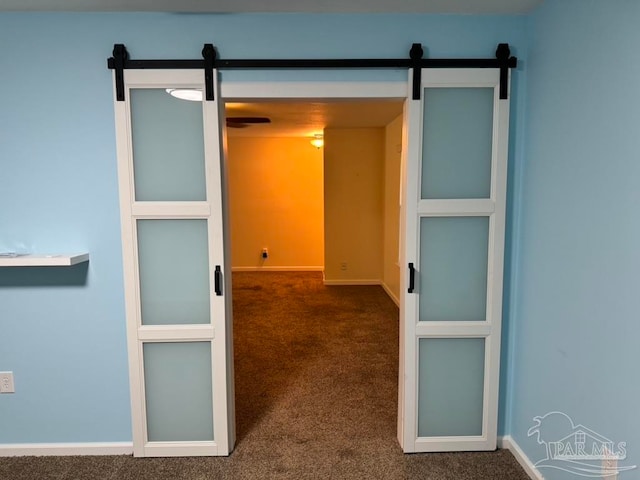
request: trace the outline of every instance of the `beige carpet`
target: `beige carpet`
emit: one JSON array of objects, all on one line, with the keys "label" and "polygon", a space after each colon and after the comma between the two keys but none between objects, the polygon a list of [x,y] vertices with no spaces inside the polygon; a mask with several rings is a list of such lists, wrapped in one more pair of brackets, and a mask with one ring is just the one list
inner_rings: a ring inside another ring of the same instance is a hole
[{"label": "beige carpet", "polygon": [[299,479],[505,479],[516,480],[528,478],[508,451],[403,455],[396,439],[398,348],[398,310],[380,287],[324,287],[320,273],[261,273],[234,273],[234,309],[237,425],[238,443],[230,458],[138,459],[125,456],[105,457],[28,457],[0,459],[0,479],[264,479],[268,478]]}]

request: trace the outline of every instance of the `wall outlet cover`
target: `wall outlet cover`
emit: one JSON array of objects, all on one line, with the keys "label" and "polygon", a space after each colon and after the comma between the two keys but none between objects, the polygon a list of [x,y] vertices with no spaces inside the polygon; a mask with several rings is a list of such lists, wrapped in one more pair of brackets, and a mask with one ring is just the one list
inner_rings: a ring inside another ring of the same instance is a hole
[{"label": "wall outlet cover", "polygon": [[15,393],[15,387],[14,383],[13,372],[0,372],[0,393]]}]

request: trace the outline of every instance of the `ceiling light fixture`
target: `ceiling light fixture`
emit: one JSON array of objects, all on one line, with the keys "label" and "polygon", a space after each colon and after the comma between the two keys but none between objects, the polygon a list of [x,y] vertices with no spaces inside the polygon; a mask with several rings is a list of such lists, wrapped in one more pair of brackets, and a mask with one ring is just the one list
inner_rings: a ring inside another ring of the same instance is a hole
[{"label": "ceiling light fixture", "polygon": [[167,88],[165,91],[174,97],[179,99],[191,101],[197,101],[202,102],[203,98],[202,90],[192,89],[177,89]]},{"label": "ceiling light fixture", "polygon": [[315,134],[313,139],[309,142],[318,149],[320,149],[324,144],[323,135],[321,134]]}]

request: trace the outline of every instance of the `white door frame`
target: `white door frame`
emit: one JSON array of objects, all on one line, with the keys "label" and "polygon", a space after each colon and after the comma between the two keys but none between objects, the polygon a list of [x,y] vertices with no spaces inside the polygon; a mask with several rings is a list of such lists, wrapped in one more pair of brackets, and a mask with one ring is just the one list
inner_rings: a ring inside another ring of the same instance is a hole
[{"label": "white door frame", "polygon": [[[381,82],[377,81],[352,81],[342,82],[328,81],[300,82],[272,81],[250,82],[221,81],[222,99],[229,102],[238,102],[288,100],[324,101],[339,100],[404,100],[401,166],[401,180],[399,200],[400,208],[399,257],[400,265],[405,265],[405,231],[404,224],[405,212],[404,195],[408,146],[407,126],[409,122],[409,111],[407,103],[411,89],[411,80]],[[405,371],[405,357],[403,336],[404,300],[402,293],[406,288],[406,277],[401,273],[400,278],[400,339],[398,383],[399,387],[398,397],[398,423],[397,438],[404,451],[408,453],[405,443],[404,430],[405,382],[401,380],[411,373]]]}]

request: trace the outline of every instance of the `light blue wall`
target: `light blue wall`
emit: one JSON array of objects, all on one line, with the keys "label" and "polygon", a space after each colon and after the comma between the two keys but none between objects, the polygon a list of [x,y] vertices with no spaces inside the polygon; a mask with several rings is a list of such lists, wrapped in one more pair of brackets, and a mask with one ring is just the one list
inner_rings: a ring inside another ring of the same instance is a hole
[{"label": "light blue wall", "polygon": [[[126,43],[132,58],[198,58],[204,42],[214,42],[223,58],[328,57],[405,57],[412,42],[423,42],[431,57],[492,57],[498,42],[510,42],[514,54],[522,57],[526,50],[525,18],[516,16],[318,15],[56,14],[0,14],[0,250],[23,246],[35,251],[90,251],[90,265],[68,269],[0,269],[0,370],[14,370],[17,394],[0,396],[0,443],[43,442],[126,441],[131,439],[114,125],[111,73],[105,67],[114,43]],[[518,91],[521,72],[514,72],[514,120],[524,97]],[[512,161],[516,157],[520,140],[515,129],[512,138]],[[390,72],[374,78],[405,79],[405,73]]]},{"label": "light blue wall", "polygon": [[[518,241],[519,251],[515,314],[510,326],[514,335],[512,366],[510,432],[532,461],[542,459],[544,448],[526,435],[534,416],[557,410],[614,441],[627,441],[629,464],[640,464],[640,347],[640,247],[640,63],[637,56],[640,45],[640,3],[635,0],[550,0],[530,18],[530,46],[527,69],[526,157],[522,180]],[[547,479],[578,477],[548,470],[542,472]],[[637,470],[619,478],[639,478]]]}]

